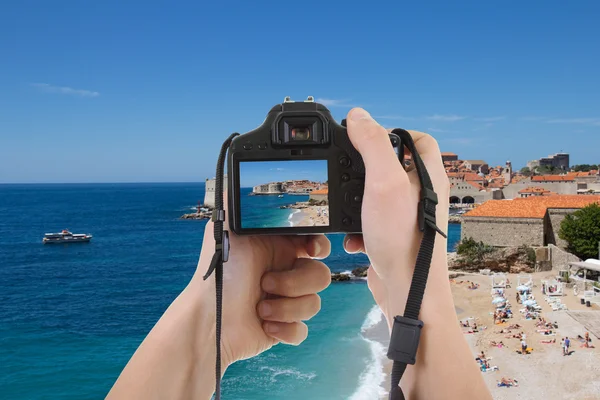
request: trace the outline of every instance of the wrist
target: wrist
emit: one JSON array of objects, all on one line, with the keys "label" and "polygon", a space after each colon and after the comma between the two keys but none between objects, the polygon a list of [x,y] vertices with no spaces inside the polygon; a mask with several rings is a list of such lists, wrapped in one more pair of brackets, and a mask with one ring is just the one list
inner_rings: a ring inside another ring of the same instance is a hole
[{"label": "wrist", "polygon": [[[433,257],[419,315],[419,319],[426,325],[437,324],[445,324],[455,322],[455,312],[453,299],[447,272],[447,262],[445,253],[436,252]],[[379,305],[387,320],[390,330],[393,325],[395,316],[404,314],[405,309],[410,288],[412,281],[412,272],[409,276],[397,279],[390,279],[385,283],[386,293]]]},{"label": "wrist", "polygon": [[[216,296],[215,291],[214,278],[210,278],[205,281],[200,277],[195,276],[190,283],[181,294],[182,302],[188,304],[190,316],[193,326],[194,337],[193,344],[193,351],[196,365],[203,369],[210,365],[215,365],[216,349]],[[230,356],[227,351],[223,348],[223,338],[221,338],[221,368],[222,376],[230,363]]]}]

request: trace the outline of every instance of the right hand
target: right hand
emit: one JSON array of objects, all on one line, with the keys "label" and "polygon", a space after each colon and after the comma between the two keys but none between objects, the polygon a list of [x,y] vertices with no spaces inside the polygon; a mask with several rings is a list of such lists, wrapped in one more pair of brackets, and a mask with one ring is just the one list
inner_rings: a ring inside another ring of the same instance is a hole
[{"label": "right hand", "polygon": [[[390,326],[394,315],[402,315],[422,237],[417,225],[417,211],[421,189],[415,170],[406,172],[390,144],[388,132],[380,125],[363,109],[355,108],[349,112],[347,120],[348,134],[354,146],[362,156],[366,170],[365,189],[362,208],[362,219],[363,235],[348,235],[343,244],[348,253],[365,252],[372,263],[368,273],[368,282],[375,299],[386,315]],[[439,203],[437,207],[437,226],[446,232],[448,218],[449,184],[443,165],[439,148],[436,141],[430,136],[421,132],[409,131],[431,178]],[[436,235],[434,254],[428,279],[448,283],[446,253],[446,240],[440,235]]]}]

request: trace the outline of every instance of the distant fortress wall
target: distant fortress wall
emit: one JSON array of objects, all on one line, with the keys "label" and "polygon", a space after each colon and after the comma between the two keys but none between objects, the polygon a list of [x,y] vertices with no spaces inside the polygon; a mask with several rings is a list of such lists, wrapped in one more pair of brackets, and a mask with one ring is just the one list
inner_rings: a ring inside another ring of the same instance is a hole
[{"label": "distant fortress wall", "polygon": [[[205,190],[204,205],[213,208],[215,207],[215,191],[216,181],[213,177],[213,179],[206,179],[205,186]],[[224,191],[227,191],[227,175],[225,175],[223,184],[224,188]]]},{"label": "distant fortress wall", "polygon": [[253,188],[253,193],[256,194],[279,194],[284,193],[284,189],[282,183],[278,182],[276,183],[271,183],[255,186]]}]

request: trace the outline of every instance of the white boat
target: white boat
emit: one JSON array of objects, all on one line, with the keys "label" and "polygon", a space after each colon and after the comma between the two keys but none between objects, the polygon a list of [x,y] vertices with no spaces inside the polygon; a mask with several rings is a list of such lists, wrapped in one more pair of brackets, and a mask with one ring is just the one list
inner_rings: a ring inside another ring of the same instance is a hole
[{"label": "white boat", "polygon": [[59,233],[47,233],[44,235],[43,242],[44,244],[61,243],[71,243],[88,242],[92,239],[92,235],[86,234],[74,234],[66,229]]},{"label": "white boat", "polygon": [[283,198],[284,196],[285,195],[282,194],[278,195],[278,198]]}]

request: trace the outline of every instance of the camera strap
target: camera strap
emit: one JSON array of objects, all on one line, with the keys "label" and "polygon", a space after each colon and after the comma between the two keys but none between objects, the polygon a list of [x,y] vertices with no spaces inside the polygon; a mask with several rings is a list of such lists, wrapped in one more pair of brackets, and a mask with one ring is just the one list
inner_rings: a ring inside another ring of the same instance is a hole
[{"label": "camera strap", "polygon": [[423,234],[403,316],[395,316],[387,355],[393,362],[389,400],[404,400],[405,397],[399,385],[401,379],[408,365],[415,365],[416,357],[423,322],[418,319],[432,259],[435,242],[436,232],[446,238],[446,235],[436,226],[436,207],[438,203],[438,199],[433,187],[430,177],[422,160],[416,149],[412,136],[404,129],[395,129],[391,131],[400,137],[401,143],[399,150],[400,159],[403,163],[404,147],[408,148],[417,173],[421,189],[417,220],[419,229]]},{"label": "camera strap", "polygon": [[[411,154],[421,187],[420,201],[418,207],[418,226],[423,235],[403,316],[395,316],[387,355],[393,362],[389,400],[404,400],[405,397],[399,385],[401,379],[408,365],[414,365],[423,323],[418,318],[427,281],[434,248],[436,233],[447,237],[436,225],[436,207],[438,200],[428,173],[424,164],[417,151],[411,136],[405,129],[395,129],[391,132],[400,137],[399,158],[403,164],[405,146]],[[240,134],[234,132],[223,144],[218,158],[215,185],[215,206],[211,218],[214,223],[215,251],[209,267],[203,279],[207,279],[215,271],[216,297],[216,376],[215,400],[221,400],[221,343],[223,280],[223,263],[227,262],[229,254],[229,237],[223,226],[225,215],[223,200],[224,167],[225,157],[232,140]]]},{"label": "camera strap", "polygon": [[215,251],[209,267],[203,278],[205,281],[215,271],[216,301],[216,362],[215,369],[216,377],[215,400],[220,400],[221,396],[221,337],[222,315],[223,281],[223,263],[227,262],[229,254],[229,239],[228,232],[223,230],[223,226],[225,219],[225,214],[223,201],[224,193],[224,166],[226,153],[232,141],[240,133],[232,133],[223,144],[218,158],[215,181],[215,205],[211,218],[214,224]]}]

